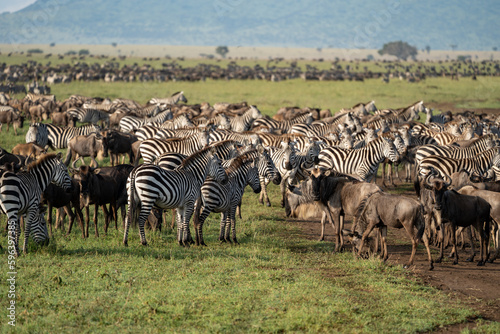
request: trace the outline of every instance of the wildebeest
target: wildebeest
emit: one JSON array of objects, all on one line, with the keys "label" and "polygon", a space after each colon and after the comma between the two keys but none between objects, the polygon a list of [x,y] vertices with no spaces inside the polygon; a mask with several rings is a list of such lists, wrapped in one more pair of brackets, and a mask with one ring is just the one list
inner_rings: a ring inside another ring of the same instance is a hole
[{"label": "wildebeest", "polygon": [[64,127],[74,127],[76,123],[75,118],[67,114],[67,112],[52,112],[50,115],[50,119],[52,120],[52,124]]},{"label": "wildebeest", "polygon": [[117,208],[122,207],[122,219],[125,213],[124,206],[127,202],[126,191],[126,181],[133,166],[125,164],[112,167],[104,167],[96,169],[88,166],[82,166],[78,169],[74,170],[74,179],[78,182],[80,190],[80,206],[85,207],[86,217],[86,235],[88,238],[89,222],[89,206],[95,204],[94,213],[95,234],[98,238],[97,218],[98,206],[102,206],[105,216],[105,224],[104,229],[106,234],[111,216],[106,207],[107,204],[110,204],[110,209],[113,215],[115,222],[115,227],[117,227]]},{"label": "wildebeest", "polygon": [[[437,174],[431,172],[425,179],[421,181],[421,200],[428,216],[426,221],[429,221],[431,214],[435,217],[439,231],[439,239],[441,243],[439,258],[435,262],[439,263],[442,260],[444,251],[444,222],[449,222],[451,225],[451,236],[453,248],[452,253],[456,254],[453,264],[458,264],[458,253],[456,247],[456,227],[463,227],[474,226],[479,235],[480,243],[480,259],[477,266],[482,266],[488,258],[488,250],[490,218],[490,211],[491,207],[489,203],[480,197],[460,194],[454,190],[446,190],[452,181],[449,177],[446,181],[439,177],[435,176]],[[475,255],[473,251],[471,257],[466,261],[473,261]]]},{"label": "wildebeest", "polygon": [[71,192],[66,191],[60,187],[50,183],[42,194],[42,204],[47,204],[48,208],[48,215],[47,220],[51,235],[52,233],[52,208],[63,208],[66,213],[69,217],[69,226],[66,235],[70,235],[75,215],[72,210],[72,206],[74,208],[82,231],[82,237],[86,238],[83,222],[83,215],[80,206],[80,188],[76,180],[72,179],[73,187]]},{"label": "wildebeest", "polygon": [[41,105],[35,105],[30,107],[29,108],[29,112],[31,119],[31,123],[37,122],[41,122],[49,117],[49,114],[45,108]]},{"label": "wildebeest", "polygon": [[17,135],[17,128],[22,128],[24,123],[24,117],[15,112],[12,108],[5,109],[1,108],[3,109],[0,109],[0,132],[2,128],[3,123],[7,125],[7,131],[9,131],[9,124],[11,124],[12,123],[14,130],[15,135]]},{"label": "wildebeest", "polygon": [[465,186],[469,185],[481,190],[487,190],[496,192],[500,192],[500,182],[497,181],[493,182],[482,182],[478,176],[473,175],[471,176],[467,170],[461,170],[463,171],[453,173],[451,176],[452,181],[451,182],[451,187],[457,190]]},{"label": "wildebeest", "polygon": [[102,135],[97,133],[90,133],[92,134],[73,137],[68,143],[67,155],[66,156],[65,164],[68,165],[72,156],[74,156],[73,166],[79,159],[83,159],[85,157],[91,157],[91,159],[94,163],[97,168],[98,164],[95,158],[100,154],[107,158],[107,151],[103,145],[104,139]]},{"label": "wildebeest", "polygon": [[478,189],[473,186],[469,185],[461,188],[457,191],[461,194],[476,196],[480,197],[485,200],[489,203],[491,207],[490,214],[492,221],[492,234],[494,238],[494,245],[496,250],[494,255],[489,260],[489,262],[493,262],[498,256],[500,252],[500,231],[499,227],[500,221],[500,193],[492,191]]},{"label": "wildebeest", "polygon": [[111,130],[106,133],[104,141],[105,150],[107,151],[106,154],[109,154],[112,166],[114,166],[116,161],[118,162],[119,155],[128,154],[131,165],[134,161],[134,153],[132,149],[132,144],[138,140],[134,135],[113,130]]},{"label": "wildebeest", "polygon": [[[301,183],[300,195],[309,197],[319,206],[323,213],[322,222],[322,230],[320,240],[324,240],[324,231],[327,217],[335,230],[336,246],[336,251],[342,250],[343,245],[343,237],[341,233],[344,223],[344,218],[346,214],[354,216],[362,200],[374,193],[382,191],[382,189],[376,185],[371,183],[361,182],[349,177],[343,177],[329,176],[329,172],[322,172],[319,168],[314,168],[311,172],[310,179]],[[287,199],[292,203],[288,205],[296,205],[297,200],[292,200],[290,194]],[[354,221],[353,230],[356,224]]]},{"label": "wildebeest", "polygon": [[37,145],[34,141],[29,143],[21,143],[16,145],[12,150],[12,154],[27,156],[27,157],[30,156],[35,159],[39,157],[41,155],[47,153],[46,149]]},{"label": "wildebeest", "polygon": [[[404,196],[389,194],[382,192],[378,192],[364,198],[365,199],[358,208],[357,219],[361,234],[361,239],[358,234],[354,240],[354,244],[358,243],[358,255],[361,253],[364,242],[374,228],[377,227],[381,232],[381,240],[382,258],[385,262],[388,257],[387,244],[386,240],[387,234],[387,226],[395,228],[402,228],[404,227],[412,242],[412,250],[410,258],[408,262],[404,267],[407,268],[413,264],[414,258],[416,253],[418,242],[422,239],[426,247],[429,263],[429,269],[433,270],[433,264],[430,252],[428,239],[425,233],[425,224],[423,207],[418,201]],[[353,234],[358,232],[353,229]],[[417,231],[415,236],[415,227]]]}]

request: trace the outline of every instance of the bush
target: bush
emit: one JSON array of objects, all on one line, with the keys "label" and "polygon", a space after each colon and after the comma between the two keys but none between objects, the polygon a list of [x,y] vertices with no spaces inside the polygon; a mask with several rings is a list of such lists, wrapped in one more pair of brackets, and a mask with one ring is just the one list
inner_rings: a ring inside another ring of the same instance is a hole
[{"label": "bush", "polygon": [[64,54],[67,55],[75,55],[78,53],[76,51],[72,50],[68,51]]},{"label": "bush", "polygon": [[40,48],[37,48],[33,49],[29,49],[28,48],[27,53],[43,53],[43,50],[39,49]]},{"label": "bush", "polygon": [[416,47],[412,46],[405,42],[399,41],[391,42],[384,44],[383,48],[377,52],[381,55],[387,54],[395,56],[399,59],[405,60],[409,57],[414,58],[419,53]]},{"label": "bush", "polygon": [[78,53],[80,55],[89,55],[90,53],[88,49],[80,49]]}]

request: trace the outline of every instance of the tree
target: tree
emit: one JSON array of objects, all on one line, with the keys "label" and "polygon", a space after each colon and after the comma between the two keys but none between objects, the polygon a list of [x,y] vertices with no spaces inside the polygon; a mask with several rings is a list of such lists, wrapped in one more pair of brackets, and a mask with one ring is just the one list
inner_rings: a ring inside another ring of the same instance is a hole
[{"label": "tree", "polygon": [[227,46],[218,46],[215,51],[218,54],[222,57],[225,58],[226,55],[229,51]]},{"label": "tree", "polygon": [[407,42],[398,41],[394,42],[391,42],[384,44],[383,48],[377,52],[381,55],[387,54],[396,56],[399,59],[407,60],[408,57],[415,58],[418,52],[417,48],[408,44]]},{"label": "tree", "polygon": [[431,48],[428,44],[425,48],[428,54],[429,52],[430,54],[430,50]]}]

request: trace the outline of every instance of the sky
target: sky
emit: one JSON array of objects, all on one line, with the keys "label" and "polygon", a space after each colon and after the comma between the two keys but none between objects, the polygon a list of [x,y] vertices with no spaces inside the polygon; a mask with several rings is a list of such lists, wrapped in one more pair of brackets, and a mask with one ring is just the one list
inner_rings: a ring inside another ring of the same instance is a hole
[{"label": "sky", "polygon": [[26,7],[31,4],[35,2],[37,0],[0,0],[0,13],[7,12],[14,12]]}]

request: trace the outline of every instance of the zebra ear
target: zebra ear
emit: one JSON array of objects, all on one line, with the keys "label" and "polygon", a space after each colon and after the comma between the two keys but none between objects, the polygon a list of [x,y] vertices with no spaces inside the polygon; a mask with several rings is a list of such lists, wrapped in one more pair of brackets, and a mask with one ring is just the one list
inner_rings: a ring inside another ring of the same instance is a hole
[{"label": "zebra ear", "polygon": [[331,170],[326,170],[328,171],[325,171],[323,175],[327,177],[330,176],[331,172]]},{"label": "zebra ear", "polygon": [[263,146],[259,144],[257,147],[257,150],[259,154],[262,154],[264,152],[264,148]]},{"label": "zebra ear", "polygon": [[211,147],[210,150],[211,155],[216,155],[217,151],[215,147]]},{"label": "zebra ear", "polygon": [[62,158],[62,153],[60,152],[58,152],[56,156],[58,160],[61,160]]}]

